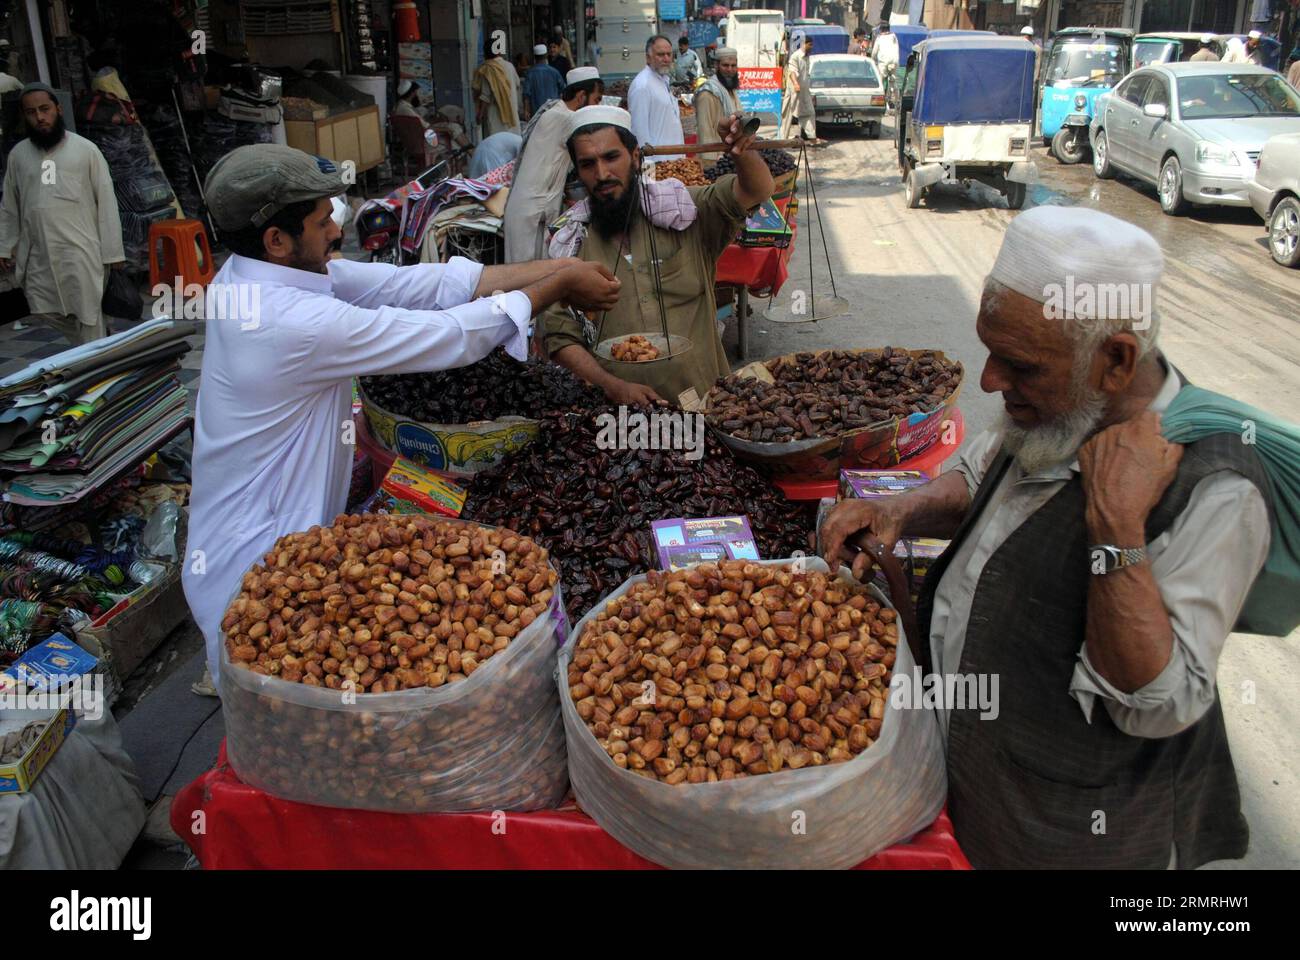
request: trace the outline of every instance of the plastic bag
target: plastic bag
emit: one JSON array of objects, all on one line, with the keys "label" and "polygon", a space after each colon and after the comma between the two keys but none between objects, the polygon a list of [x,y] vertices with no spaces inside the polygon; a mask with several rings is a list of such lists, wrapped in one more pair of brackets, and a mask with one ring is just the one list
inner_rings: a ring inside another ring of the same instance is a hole
[{"label": "plastic bag", "polygon": [[139,320],[142,316],[144,308],[142,297],[136,285],[125,269],[110,269],[101,304],[101,310],[105,315],[130,320]]},{"label": "plastic bag", "polygon": [[158,505],[150,514],[141,535],[139,546],[141,553],[146,556],[173,561],[177,560],[176,533],[180,515],[180,506],[174,502],[168,501]]},{"label": "plastic bag", "polygon": [[[639,855],[669,868],[849,868],[922,830],[940,814],[946,794],[946,767],[938,722],[933,709],[901,709],[889,698],[879,740],[851,761],[716,783],[673,786],[641,777],[617,767],[579,717],[567,687],[567,671],[574,647],[586,623],[605,608],[602,602],[581,620],[560,652],[556,675],[568,744],[569,774],[579,804],[606,832]],[[911,675],[913,662],[901,624],[894,675]],[[631,578],[606,600],[622,595],[646,577]],[[823,560],[804,560],[809,571],[828,571]],[[875,599],[886,606],[889,601],[872,586]]]},{"label": "plastic bag", "polygon": [[548,615],[538,619],[464,681],[444,686],[378,694],[358,693],[346,698],[345,692],[291,683],[233,667],[222,643],[220,677],[229,761],[244,782],[279,797],[319,805],[408,813],[551,809],[559,805],[568,789],[564,733],[553,675],[557,645],[565,619],[558,582]]},{"label": "plastic bag", "polygon": [[1190,443],[1216,432],[1226,432],[1244,438],[1247,430],[1254,444],[1270,484],[1274,510],[1269,552],[1264,565],[1249,593],[1234,629],[1278,637],[1289,635],[1300,623],[1300,428],[1264,411],[1228,397],[1190,385],[1182,387],[1162,417],[1162,432],[1171,442]]}]

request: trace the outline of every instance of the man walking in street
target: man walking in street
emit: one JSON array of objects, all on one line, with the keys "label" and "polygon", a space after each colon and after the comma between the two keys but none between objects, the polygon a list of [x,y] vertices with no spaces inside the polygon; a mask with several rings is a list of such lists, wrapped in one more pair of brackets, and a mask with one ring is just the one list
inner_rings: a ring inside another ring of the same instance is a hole
[{"label": "man walking in street", "polygon": [[516,162],[514,177],[507,199],[503,222],[506,263],[515,263],[543,258],[547,225],[560,214],[566,181],[571,167],[566,145],[572,113],[590,104],[598,104],[603,94],[603,84],[595,67],[582,67],[570,71],[567,85],[559,99],[541,113],[536,124],[530,124],[527,138]]},{"label": "man walking in street", "polygon": [[534,47],[533,65],[526,74],[523,81],[523,119],[527,120],[548,102],[559,97],[565,85],[564,76],[547,61],[547,47],[541,43]]},{"label": "man walking in street", "polygon": [[690,48],[688,37],[683,36],[679,38],[679,49],[676,59],[673,74],[674,82],[693,84],[702,74],[702,67],[698,55]]},{"label": "man walking in street", "polygon": [[28,139],[15,146],[8,159],[0,208],[0,271],[14,271],[14,281],[23,288],[35,323],[53,328],[73,345],[85,344],[107,335],[101,305],[108,268],[125,268],[121,223],[108,164],[96,146],[87,139],[67,131],[52,87],[34,82],[22,90],[21,109],[30,133]]},{"label": "man walking in street", "polygon": [[[685,143],[678,102],[672,95],[668,79],[673,67],[672,41],[660,34],[651,38],[646,45],[646,66],[635,78],[629,88],[627,99],[633,133],[638,143],[645,145],[664,145]],[[679,159],[680,155],[658,157],[659,161]]]},{"label": "man walking in street", "polygon": [[1201,35],[1198,51],[1189,58],[1190,62],[1219,62],[1219,57],[1213,48],[1213,34],[1208,34]]},{"label": "man walking in street", "polygon": [[799,135],[812,146],[822,146],[825,142],[817,139],[815,121],[815,107],[810,86],[808,57],[812,54],[812,38],[800,32],[792,37],[793,52],[790,56],[785,72],[785,87],[782,104],[780,139],[787,139],[793,126],[797,128]]},{"label": "man walking in street", "polygon": [[500,132],[520,133],[520,82],[515,67],[489,47],[485,51],[484,63],[478,67],[473,76],[472,87],[475,94],[477,119],[482,126],[482,137],[486,138]]}]

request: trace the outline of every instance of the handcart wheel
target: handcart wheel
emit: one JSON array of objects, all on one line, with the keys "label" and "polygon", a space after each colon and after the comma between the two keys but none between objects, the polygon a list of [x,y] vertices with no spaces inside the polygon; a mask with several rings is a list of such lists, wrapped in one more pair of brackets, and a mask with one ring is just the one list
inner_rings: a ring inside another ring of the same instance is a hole
[{"label": "handcart wheel", "polygon": [[1023,208],[1027,193],[1027,186],[1023,183],[1012,181],[1007,181],[1006,186],[1005,193],[1007,201],[1008,209],[1017,210]]},{"label": "handcart wheel", "polygon": [[916,174],[914,169],[909,169],[906,175],[905,182],[906,204],[909,209],[919,208],[926,192],[917,182]]}]

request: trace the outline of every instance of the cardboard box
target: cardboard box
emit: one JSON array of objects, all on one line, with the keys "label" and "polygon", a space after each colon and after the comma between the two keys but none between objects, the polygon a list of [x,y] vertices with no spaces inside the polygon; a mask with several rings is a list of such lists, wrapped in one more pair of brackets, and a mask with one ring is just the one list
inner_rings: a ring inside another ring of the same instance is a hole
[{"label": "cardboard box", "polygon": [[732,559],[761,559],[746,515],[693,519],[677,518],[652,522],[652,530],[662,569],[668,570],[679,569],[703,562],[717,562]]},{"label": "cardboard box", "polygon": [[76,724],[76,712],[65,707],[57,710],[10,710],[0,711],[0,734],[21,729],[31,722],[37,720],[46,720],[46,726],[40,737],[18,760],[0,765],[0,794],[28,792]]},{"label": "cardboard box", "polygon": [[75,678],[92,672],[100,661],[63,634],[55,633],[50,637],[26,651],[19,659],[0,675],[0,691],[11,685],[25,685],[28,689],[43,691],[62,687],[51,682],[58,678]]},{"label": "cardboard box", "polygon": [[399,456],[393,463],[380,486],[380,493],[393,503],[389,512],[402,513],[422,513],[454,517],[460,517],[466,498],[466,490],[435,473]]},{"label": "cardboard box", "polygon": [[[100,650],[108,654],[109,667],[119,682],[124,683],[131,673],[153,652],[166,636],[189,616],[189,609],[184,596],[179,564],[172,564],[152,583],[142,586],[126,597],[84,629],[78,629],[78,641],[93,652],[96,644]],[[180,555],[185,556],[183,544],[177,544]]]},{"label": "cardboard box", "polygon": [[929,479],[919,471],[885,471],[850,469],[840,470],[839,495],[841,499],[873,499],[896,494],[928,483]]}]

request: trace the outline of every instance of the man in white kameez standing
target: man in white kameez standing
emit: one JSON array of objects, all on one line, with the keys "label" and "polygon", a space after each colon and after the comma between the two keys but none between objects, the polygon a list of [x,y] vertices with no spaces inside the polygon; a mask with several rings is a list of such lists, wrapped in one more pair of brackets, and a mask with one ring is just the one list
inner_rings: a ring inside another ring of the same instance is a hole
[{"label": "man in white kameez standing", "polygon": [[101,305],[108,267],[125,267],[121,228],[109,167],[98,148],[88,140],[66,130],[53,89],[35,82],[23,88],[21,108],[30,133],[28,139],[18,144],[9,155],[0,208],[0,271],[14,271],[13,280],[24,289],[34,325],[49,326],[75,346],[107,335]]},{"label": "man in white kameez standing", "polygon": [[543,258],[548,225],[560,214],[567,177],[572,165],[567,150],[571,113],[585,106],[599,103],[603,94],[603,84],[595,67],[580,67],[569,71],[561,97],[546,109],[531,131],[517,160],[503,220],[506,263],[516,263]]},{"label": "man in white kameez standing", "polygon": [[[627,105],[632,121],[632,132],[640,145],[664,145],[685,143],[678,102],[671,92],[669,78],[674,65],[672,43],[666,36],[656,35],[646,43],[646,67],[634,78],[627,95]],[[657,161],[680,159],[681,155],[655,157]]]},{"label": "man in white kameez standing", "polygon": [[494,52],[489,45],[484,61],[475,71],[472,81],[472,88],[476,96],[477,119],[482,128],[482,139],[503,132],[521,133],[520,123],[521,113],[521,82],[515,67],[505,58]]},{"label": "man in white kameez standing", "polygon": [[781,140],[788,137],[792,126],[796,126],[801,137],[813,146],[820,146],[825,142],[816,139],[815,108],[810,85],[808,58],[811,54],[813,44],[810,36],[797,32],[792,38],[792,52],[786,66],[781,121]]}]

